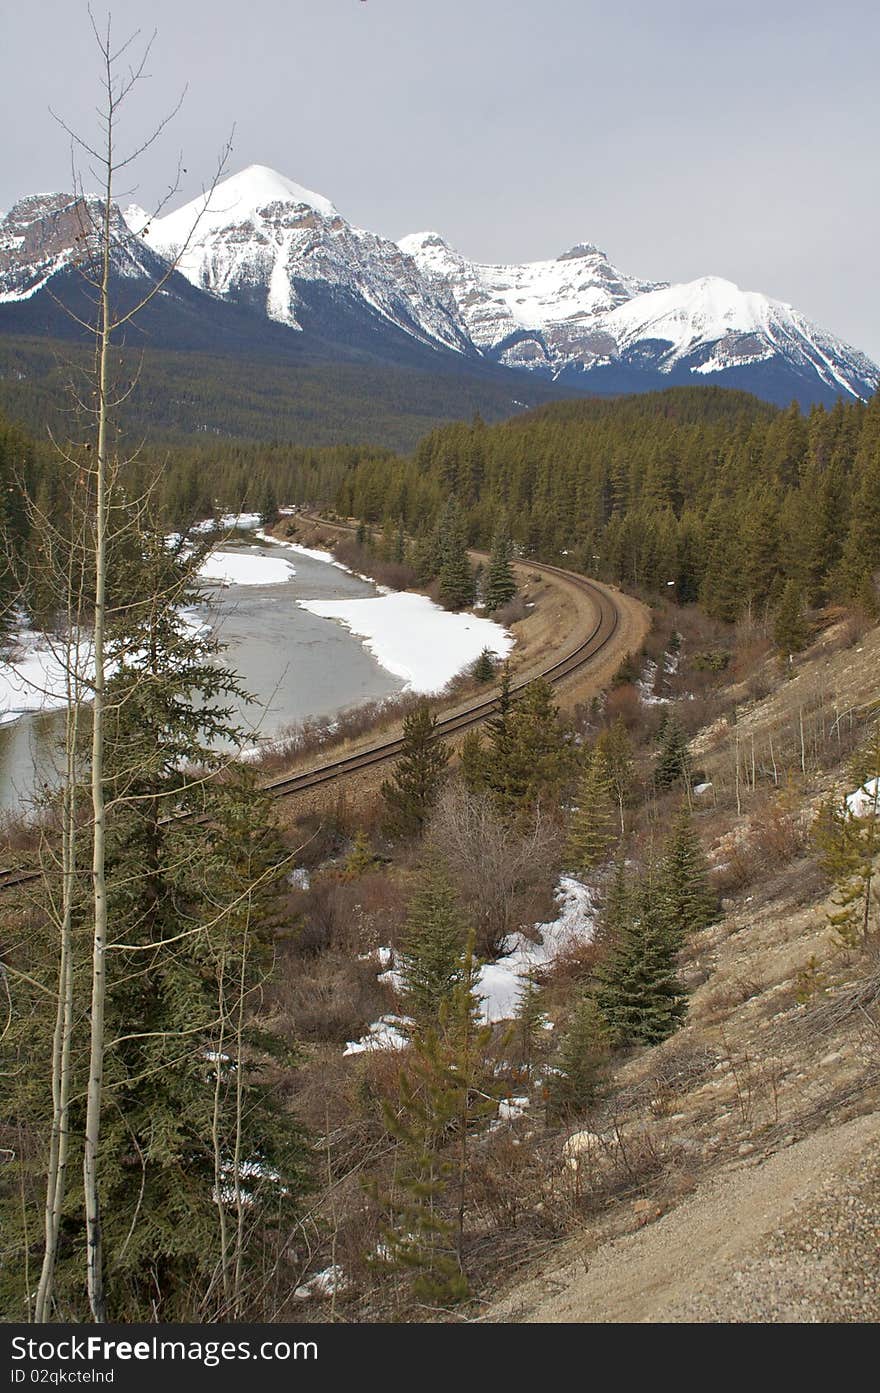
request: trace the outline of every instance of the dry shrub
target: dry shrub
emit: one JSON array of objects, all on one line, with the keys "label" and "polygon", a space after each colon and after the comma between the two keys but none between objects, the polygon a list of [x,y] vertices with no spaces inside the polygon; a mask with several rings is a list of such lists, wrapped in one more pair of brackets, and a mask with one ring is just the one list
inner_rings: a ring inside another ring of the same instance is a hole
[{"label": "dry shrub", "polygon": [[560,853],[560,831],[538,808],[528,824],[516,831],[496,814],[488,797],[469,793],[457,780],[446,784],[429,831],[428,842],[453,867],[456,886],[476,933],[476,949],[481,956],[497,957],[507,937],[513,931],[554,916],[551,892]]},{"label": "dry shrub", "polygon": [[771,869],[786,865],[806,851],[808,846],[808,831],[801,815],[788,799],[783,796],[775,798],[753,814],[750,820],[749,839],[755,847],[765,868]]},{"label": "dry shrub", "polygon": [[305,1041],[333,1041],[341,1044],[360,1037],[370,1022],[378,1018],[389,1009],[388,990],[378,983],[375,963],[333,953],[326,953],[313,958],[287,954],[281,954],[272,994],[272,1008],[284,1015],[293,1037]]},{"label": "dry shrub", "polygon": [[500,607],[491,614],[492,620],[507,628],[529,616],[529,611],[525,596],[519,591],[506,605]]},{"label": "dry shrub", "polygon": [[407,590],[418,589],[417,577],[413,568],[405,564],[380,558],[366,548],[358,544],[355,539],[345,538],[334,542],[333,552],[337,560],[354,572],[368,577],[377,583],[396,590]]},{"label": "dry shrub", "polygon": [[287,936],[298,954],[308,956],[332,950],[355,956],[381,946],[395,943],[405,914],[403,898],[396,882],[380,869],[348,880],[335,872],[328,872],[316,878],[310,890],[292,894],[288,902],[293,918]]},{"label": "dry shrub", "polygon": [[549,1159],[534,1130],[523,1123],[514,1127],[499,1127],[472,1156],[469,1168],[469,1195],[476,1224],[488,1223],[497,1233],[516,1227],[526,1216],[533,1218],[537,1212],[542,1214],[543,1222],[552,1224],[555,1220]]},{"label": "dry shrub", "polygon": [[605,715],[610,724],[620,718],[628,732],[632,733],[640,728],[644,718],[644,714],[638,690],[632,683],[628,682],[615,687],[608,691],[605,700]]},{"label": "dry shrub", "polygon": [[759,877],[763,878],[786,867],[806,854],[809,848],[809,831],[802,814],[785,794],[768,797],[750,817],[745,828],[723,853],[723,864],[715,869],[713,880],[716,888],[721,895],[734,894],[753,884]]}]

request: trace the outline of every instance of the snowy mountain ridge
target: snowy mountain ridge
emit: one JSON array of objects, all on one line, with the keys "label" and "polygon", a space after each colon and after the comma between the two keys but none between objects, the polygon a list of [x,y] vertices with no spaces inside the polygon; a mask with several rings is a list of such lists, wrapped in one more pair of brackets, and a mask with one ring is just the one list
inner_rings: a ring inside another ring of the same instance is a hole
[{"label": "snowy mountain ridge", "polygon": [[470,348],[447,295],[433,293],[411,259],[395,243],[349,224],[329,201],[263,166],[254,165],[218,183],[210,198],[202,195],[178,210],[153,221],[144,232],[145,241],[169,259],[179,257],[178,269],[194,285],[219,296],[259,306],[269,318],[298,330],[302,328],[300,309],[309,283],[320,283],[361,300],[371,311],[416,338],[463,353]]},{"label": "snowy mountain ridge", "polygon": [[[776,401],[833,401],[838,395],[867,398],[878,387],[880,369],[865,355],[809,321],[790,305],[710,275],[682,284],[649,281],[621,272],[595,244],[582,241],[552,260],[506,265],[471,262],[436,232],[413,233],[397,243],[349,223],[331,201],[263,165],[251,165],[169,214],[153,218],[137,204],[113,212],[113,266],[122,279],[154,279],[174,261],[182,278],[172,283],[174,295],[189,294],[188,315],[220,327],[223,301],[250,317],[250,334],[263,335],[266,320],[330,350],[379,355],[421,352],[454,354],[459,362],[527,371],[580,392],[638,391],[687,382],[711,382],[743,388]],[[0,305],[38,299],[53,277],[82,265],[87,249],[82,228],[101,206],[98,200],[53,193],[22,199],[0,223]]]},{"label": "snowy mountain ridge", "polygon": [[470,262],[433,232],[406,236],[400,243],[437,287],[448,286],[474,343],[499,361],[560,376],[618,363],[633,366],[640,361],[664,374],[680,368],[703,377],[783,358],[801,372],[814,373],[828,389],[860,397],[875,389],[880,378],[877,366],[866,356],[810,322],[793,307],[759,293],[744,291],[724,278],[706,276],[685,284],[644,282],[620,272],[594,244],[581,243],[555,260],[512,265],[489,265]]}]

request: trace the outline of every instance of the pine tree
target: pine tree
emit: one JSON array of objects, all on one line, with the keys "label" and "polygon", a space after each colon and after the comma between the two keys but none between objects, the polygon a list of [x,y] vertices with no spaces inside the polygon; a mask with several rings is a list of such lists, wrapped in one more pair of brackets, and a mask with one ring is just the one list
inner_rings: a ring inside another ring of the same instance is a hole
[{"label": "pine tree", "polygon": [[684,806],[675,819],[664,858],[661,863],[658,890],[673,946],[680,949],[689,938],[711,924],[717,916],[719,902],[710,884],[708,862],[688,809]]},{"label": "pine tree", "polygon": [[611,1042],[620,1046],[659,1043],[675,1032],[687,1013],[687,996],[676,975],[675,964],[676,951],[670,939],[662,904],[655,886],[645,879],[639,888],[617,940],[599,971],[600,982],[596,994],[597,1005],[607,1023]]},{"label": "pine tree", "polygon": [[594,751],[582,775],[575,795],[577,806],[570,820],[565,863],[575,875],[589,877],[605,860],[614,843],[616,832],[616,819],[610,781],[605,763],[600,752]]},{"label": "pine tree", "polygon": [[464,1268],[464,1233],[466,1213],[470,1133],[496,1110],[499,1092],[486,1058],[492,1027],[481,1025],[475,991],[477,976],[472,934],[456,959],[453,985],[444,995],[432,1020],[426,1019],[415,1031],[400,1078],[397,1106],[383,1106],[386,1128],[399,1144],[395,1191],[379,1197],[390,1218],[383,1235],[384,1252],[377,1265],[412,1276],[412,1295],[420,1301],[445,1307],[468,1296],[468,1283]]},{"label": "pine tree", "polygon": [[416,891],[410,903],[401,951],[402,1003],[405,1013],[421,1028],[437,1023],[444,1003],[448,1003],[461,976],[461,961],[468,934],[468,925],[446,867],[435,859],[422,869]]},{"label": "pine tree", "polygon": [[473,666],[472,675],[477,682],[484,684],[493,680],[496,666],[494,656],[489,648],[484,648]]},{"label": "pine tree", "polygon": [[781,658],[788,662],[793,654],[801,652],[806,646],[810,634],[803,610],[803,603],[800,588],[796,581],[789,579],[785,583],[781,599],[774,623],[774,641]]},{"label": "pine tree", "polygon": [[278,499],[272,480],[267,480],[262,490],[259,509],[262,526],[268,528],[278,521]]},{"label": "pine tree", "polygon": [[689,781],[689,757],[687,737],[674,714],[668,717],[661,731],[661,744],[655,765],[654,776],[655,787],[659,790],[664,790],[672,787],[677,783]]},{"label": "pine tree", "polygon": [[480,792],[485,787],[485,763],[486,753],[479,730],[471,730],[463,738],[460,754],[459,773],[466,788],[472,793]]},{"label": "pine tree", "polygon": [[530,684],[515,702],[511,702],[509,690],[502,687],[498,716],[489,722],[489,746],[485,766],[485,783],[499,811],[505,815],[513,815],[534,807],[537,802],[556,799],[575,773],[576,757],[566,724],[561,718],[549,683],[539,678]]},{"label": "pine tree", "polygon": [[511,565],[512,547],[506,523],[498,528],[493,539],[491,552],[485,587],[485,609],[491,613],[509,603],[516,596],[517,588]]},{"label": "pine tree", "polygon": [[880,847],[880,721],[878,721],[868,742],[853,762],[852,778],[860,784],[861,796],[854,805],[844,800],[838,803],[828,802],[821,808],[814,833],[814,839],[820,851],[820,864],[834,884],[835,908],[829,913],[828,920],[845,947],[851,948],[867,940],[873,931],[880,928],[880,894],[877,889],[878,877],[875,863]]},{"label": "pine tree", "polygon": [[461,610],[473,604],[475,596],[475,585],[473,572],[468,555],[464,531],[457,511],[450,506],[444,517],[441,535],[441,561],[438,573],[440,599],[444,606],[453,610]]},{"label": "pine tree", "polygon": [[[211,633],[186,627],[178,608],[198,599],[191,578],[200,560],[197,552],[186,562],[168,550],[162,532],[139,536],[122,577],[108,651],[117,664],[106,690],[108,725],[105,764],[109,816],[106,869],[112,942],[106,982],[102,1145],[98,1155],[107,1310],[113,1320],[194,1319],[249,1309],[244,1273],[275,1263],[274,1236],[278,1219],[292,1221],[307,1183],[307,1149],[301,1131],[279,1102],[268,1064],[295,1061],[289,1046],[257,1023],[261,987],[271,963],[270,943],[275,901],[283,882],[283,854],[268,799],[246,769],[231,770],[215,742],[236,739],[228,702],[241,692],[237,677],[218,661],[218,645]],[[62,1210],[62,1240],[54,1280],[56,1308],[82,1319],[81,1254],[86,1241],[80,1197],[71,1187]],[[81,1145],[83,1084],[89,1067],[87,1040],[78,1028],[73,1043],[68,1169],[73,1174]],[[74,961],[87,961],[87,927],[78,904],[74,925]],[[21,1048],[39,1062],[52,1024],[44,1023]],[[73,1021],[87,1020],[86,981],[76,975]],[[81,877],[89,855],[86,835],[81,834]],[[23,1100],[19,1112],[29,1123],[34,1114]]]},{"label": "pine tree", "polygon": [[531,1077],[536,1058],[546,1037],[547,1016],[542,1004],[542,995],[540,987],[532,973],[527,973],[522,978],[516,1004],[515,1027],[515,1036],[519,1054],[526,1072],[527,1077]]},{"label": "pine tree", "polygon": [[572,1017],[562,1037],[559,1050],[554,1062],[554,1070],[548,1078],[548,1120],[555,1121],[583,1113],[594,1103],[601,1076],[601,1072],[608,1055],[608,1028],[593,996],[585,993],[576,1004]]},{"label": "pine tree", "polygon": [[612,725],[601,731],[596,740],[595,752],[602,760],[606,769],[617,809],[621,837],[625,830],[625,806],[631,794],[634,776],[634,751],[632,742],[621,718],[617,717]]},{"label": "pine tree", "polygon": [[437,720],[426,703],[421,703],[416,711],[404,718],[401,756],[394,765],[391,779],[383,782],[381,790],[386,806],[386,829],[391,836],[411,837],[421,834],[437,802],[449,759],[449,751],[436,737]]},{"label": "pine tree", "polygon": [[376,866],[376,858],[369,836],[365,829],[360,828],[357,832],[351,849],[345,863],[343,873],[346,879],[357,879]]}]

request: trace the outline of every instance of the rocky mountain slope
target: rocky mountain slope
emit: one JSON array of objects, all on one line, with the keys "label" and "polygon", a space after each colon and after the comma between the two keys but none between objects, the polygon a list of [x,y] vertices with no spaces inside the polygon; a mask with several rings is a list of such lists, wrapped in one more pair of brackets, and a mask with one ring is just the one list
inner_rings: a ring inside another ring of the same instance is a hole
[{"label": "rocky mountain slope", "polygon": [[601,391],[603,377],[661,377],[678,382],[706,380],[749,388],[758,394],[782,401],[782,380],[791,381],[790,397],[867,396],[875,389],[880,373],[866,356],[814,325],[790,306],[717,277],[705,277],[686,284],[650,283],[624,274],[593,244],[577,245],[556,260],[509,266],[483,265],[467,261],[434,232],[405,237],[400,245],[411,255],[437,290],[451,293],[473,342],[497,361],[595,385]]}]

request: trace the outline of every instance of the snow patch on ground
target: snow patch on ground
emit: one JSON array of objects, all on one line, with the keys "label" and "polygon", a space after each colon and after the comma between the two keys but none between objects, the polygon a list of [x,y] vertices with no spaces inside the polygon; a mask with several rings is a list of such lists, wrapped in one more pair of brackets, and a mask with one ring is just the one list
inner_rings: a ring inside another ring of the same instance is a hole
[{"label": "snow patch on ground", "polygon": [[249,586],[282,584],[291,580],[296,573],[292,564],[287,559],[218,550],[206,557],[199,569],[200,579],[215,584]]},{"label": "snow patch on ground", "polygon": [[[562,876],[556,890],[559,913],[555,920],[534,925],[539,939],[535,941],[521,933],[510,934],[505,944],[505,956],[496,962],[483,965],[477,977],[475,995],[480,999],[483,1019],[490,1024],[514,1017],[525,977],[548,965],[562,952],[573,945],[592,942],[596,927],[596,902],[594,889],[570,876]],[[400,1016],[386,1015],[369,1026],[366,1034],[359,1041],[348,1042],[342,1054],[349,1056],[371,1050],[400,1049],[405,1048],[409,1040],[402,1030],[409,1022]],[[391,949],[379,949],[377,954],[378,964],[386,969],[377,978],[399,991],[403,982],[399,974],[391,965]],[[528,1103],[520,1098],[510,1101],[521,1111]]]},{"label": "snow patch on ground", "polygon": [[357,1041],[347,1042],[342,1056],[351,1056],[374,1050],[403,1049],[408,1043],[408,1037],[399,1028],[408,1024],[406,1018],[394,1015],[386,1015],[369,1026],[366,1034]]},{"label": "snow patch on ground", "polygon": [[440,693],[451,679],[476,660],[485,648],[500,658],[507,657],[513,646],[513,637],[495,622],[466,613],[452,613],[440,608],[424,595],[407,592],[393,592],[383,596],[349,600],[320,600],[298,601],[302,607],[321,617],[336,619],[361,638],[382,666],[405,681],[407,690],[426,695]]},{"label": "snow patch on ground", "polygon": [[514,1018],[524,979],[536,970],[548,966],[561,952],[574,945],[592,942],[596,927],[595,890],[570,876],[562,876],[556,891],[559,913],[556,920],[534,926],[540,938],[537,943],[520,932],[509,936],[505,944],[506,954],[496,962],[484,965],[480,971],[475,992],[482,1000],[482,1012],[488,1023]]},{"label": "snow patch on ground", "polygon": [[848,795],[846,799],[846,806],[851,815],[858,818],[870,817],[877,807],[878,801],[878,779],[874,778],[868,781],[859,789]]}]

